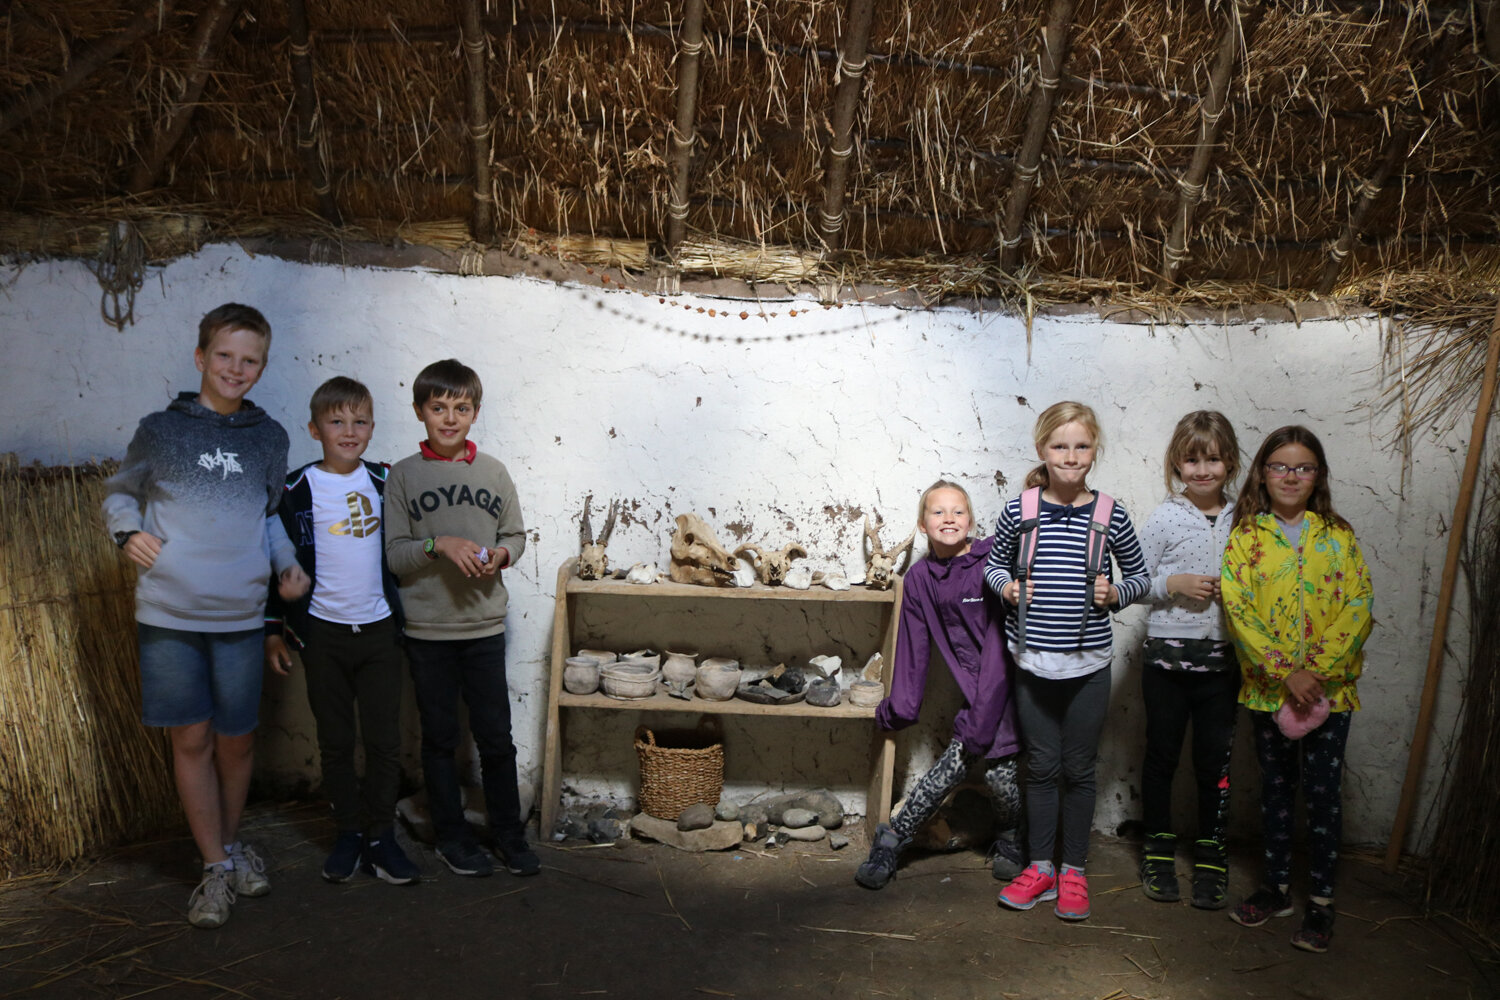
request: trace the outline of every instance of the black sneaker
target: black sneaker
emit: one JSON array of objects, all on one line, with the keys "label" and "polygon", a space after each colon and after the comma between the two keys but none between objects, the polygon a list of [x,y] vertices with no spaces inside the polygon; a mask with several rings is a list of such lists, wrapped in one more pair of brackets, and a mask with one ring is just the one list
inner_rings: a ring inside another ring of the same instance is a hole
[{"label": "black sneaker", "polygon": [[394,885],[405,885],[419,882],[422,873],[402,850],[395,838],[394,829],[388,829],[371,840],[363,855],[364,864],[370,873],[381,880]]},{"label": "black sneaker", "polygon": [[538,874],[540,870],[540,859],[531,849],[524,839],[508,842],[496,843],[496,852],[509,873],[518,876],[529,876]]},{"label": "black sneaker", "polygon": [[445,842],[439,844],[436,849],[437,857],[455,874],[465,876],[482,877],[491,875],[493,871],[493,864],[488,854],[471,842]]},{"label": "black sneaker", "polygon": [[1013,839],[1001,836],[994,841],[989,850],[992,874],[995,879],[1009,882],[1026,868],[1026,862],[1019,844]]},{"label": "black sneaker", "polygon": [[364,845],[364,835],[359,832],[339,832],[334,847],[326,859],[322,871],[322,878],[333,883],[342,883],[353,877],[359,867]]},{"label": "black sneaker", "polygon": [[1292,935],[1291,942],[1292,946],[1305,951],[1316,953],[1323,953],[1327,951],[1331,942],[1335,913],[1332,905],[1325,906],[1309,901],[1301,928]]},{"label": "black sneaker", "polygon": [[1229,912],[1230,918],[1244,927],[1258,927],[1273,917],[1283,917],[1292,915],[1294,908],[1288,895],[1273,887],[1262,887]]},{"label": "black sneaker", "polygon": [[1222,909],[1228,905],[1227,890],[1228,877],[1226,852],[1216,840],[1200,839],[1194,845],[1193,891],[1192,905],[1197,908],[1212,910]]},{"label": "black sneaker", "polygon": [[1139,871],[1143,893],[1150,899],[1165,902],[1176,902],[1181,898],[1175,866],[1176,837],[1171,834],[1152,834],[1147,837]]},{"label": "black sneaker", "polygon": [[910,842],[909,838],[901,838],[889,825],[882,823],[878,827],[868,858],[858,867],[854,880],[860,885],[870,889],[881,889],[894,877],[898,865],[900,852]]}]

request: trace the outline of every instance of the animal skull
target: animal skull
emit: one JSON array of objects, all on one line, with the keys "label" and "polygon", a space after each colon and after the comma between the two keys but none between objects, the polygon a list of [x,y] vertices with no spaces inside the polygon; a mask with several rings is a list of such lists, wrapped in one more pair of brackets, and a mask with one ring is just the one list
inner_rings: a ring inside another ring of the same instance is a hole
[{"label": "animal skull", "polygon": [[584,580],[600,580],[608,576],[608,561],[605,550],[615,525],[618,508],[618,501],[612,501],[607,517],[602,526],[599,542],[595,543],[590,520],[590,506],[592,498],[591,494],[585,498],[580,525],[580,539],[581,551],[578,568],[579,577]]},{"label": "animal skull", "polygon": [[875,524],[873,529],[867,515],[865,519],[865,537],[869,541],[870,551],[866,558],[866,586],[875,590],[885,590],[891,588],[896,576],[896,568],[905,556],[909,555],[916,533],[916,527],[903,542],[888,552],[883,549],[878,533],[884,523],[877,511]]},{"label": "animal skull", "polygon": [[712,529],[697,514],[689,513],[676,516],[676,527],[671,540],[671,558],[669,576],[673,582],[711,586],[731,586],[737,563],[736,558],[720,544]]},{"label": "animal skull", "polygon": [[779,550],[769,551],[762,545],[742,545],[735,550],[735,555],[741,558],[748,558],[754,567],[759,581],[767,586],[779,586],[783,584],[791,567],[792,560],[806,557],[807,553],[799,544],[792,543]]}]

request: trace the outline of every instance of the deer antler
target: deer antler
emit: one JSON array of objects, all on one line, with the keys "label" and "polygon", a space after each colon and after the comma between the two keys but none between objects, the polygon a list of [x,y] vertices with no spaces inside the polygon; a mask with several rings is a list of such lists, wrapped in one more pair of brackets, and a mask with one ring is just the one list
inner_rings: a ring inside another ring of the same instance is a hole
[{"label": "deer antler", "polygon": [[[744,559],[748,558],[754,568],[759,569],[761,558],[761,554],[758,546],[747,544],[743,544],[734,551],[734,555],[738,558]],[[749,557],[745,556],[748,551]]]},{"label": "deer antler", "polygon": [[580,545],[588,545],[593,543],[593,534],[590,519],[590,506],[592,498],[592,493],[585,497],[580,524]]},{"label": "deer antler", "polygon": [[903,557],[909,556],[914,543],[915,535],[918,530],[914,527],[911,532],[905,540],[888,553],[893,568],[901,563]]},{"label": "deer antler", "polygon": [[615,526],[619,505],[619,500],[612,500],[608,515],[602,527],[599,543],[603,547],[608,544],[613,530]]},{"label": "deer antler", "polygon": [[878,533],[883,521],[877,511],[874,528],[872,528],[869,516],[865,515],[864,526],[865,536],[869,540],[873,555],[883,555],[884,551]]}]

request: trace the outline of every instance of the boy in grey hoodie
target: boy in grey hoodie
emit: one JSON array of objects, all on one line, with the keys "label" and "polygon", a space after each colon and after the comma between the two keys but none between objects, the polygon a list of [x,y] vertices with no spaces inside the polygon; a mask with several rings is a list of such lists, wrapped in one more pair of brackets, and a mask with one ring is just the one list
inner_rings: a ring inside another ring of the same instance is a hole
[{"label": "boy in grey hoodie", "polygon": [[261,858],[236,836],[250,781],[261,680],[263,615],[268,584],[274,566],[284,598],[300,597],[310,584],[275,513],[286,471],[288,436],[276,421],[245,397],[264,371],[271,335],[270,325],[256,309],[230,302],[206,314],[200,324],[195,363],[202,376],[199,392],[182,392],[166,409],[142,419],[102,505],[106,523],[123,553],[140,568],[135,592],[142,681],[143,724],[169,728],[177,788],[205,868],[189,904],[189,922],[206,929],[224,924],[237,894],[256,896],[270,892]]}]

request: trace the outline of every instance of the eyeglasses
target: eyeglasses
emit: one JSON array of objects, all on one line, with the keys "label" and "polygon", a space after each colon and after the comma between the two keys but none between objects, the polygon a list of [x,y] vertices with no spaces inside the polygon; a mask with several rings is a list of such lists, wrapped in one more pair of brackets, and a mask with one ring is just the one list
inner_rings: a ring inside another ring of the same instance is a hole
[{"label": "eyeglasses", "polygon": [[1315,477],[1319,471],[1319,465],[1307,464],[1292,466],[1277,462],[1278,463],[1265,463],[1264,468],[1267,473],[1276,478],[1283,478],[1294,473],[1298,478],[1306,479]]}]

